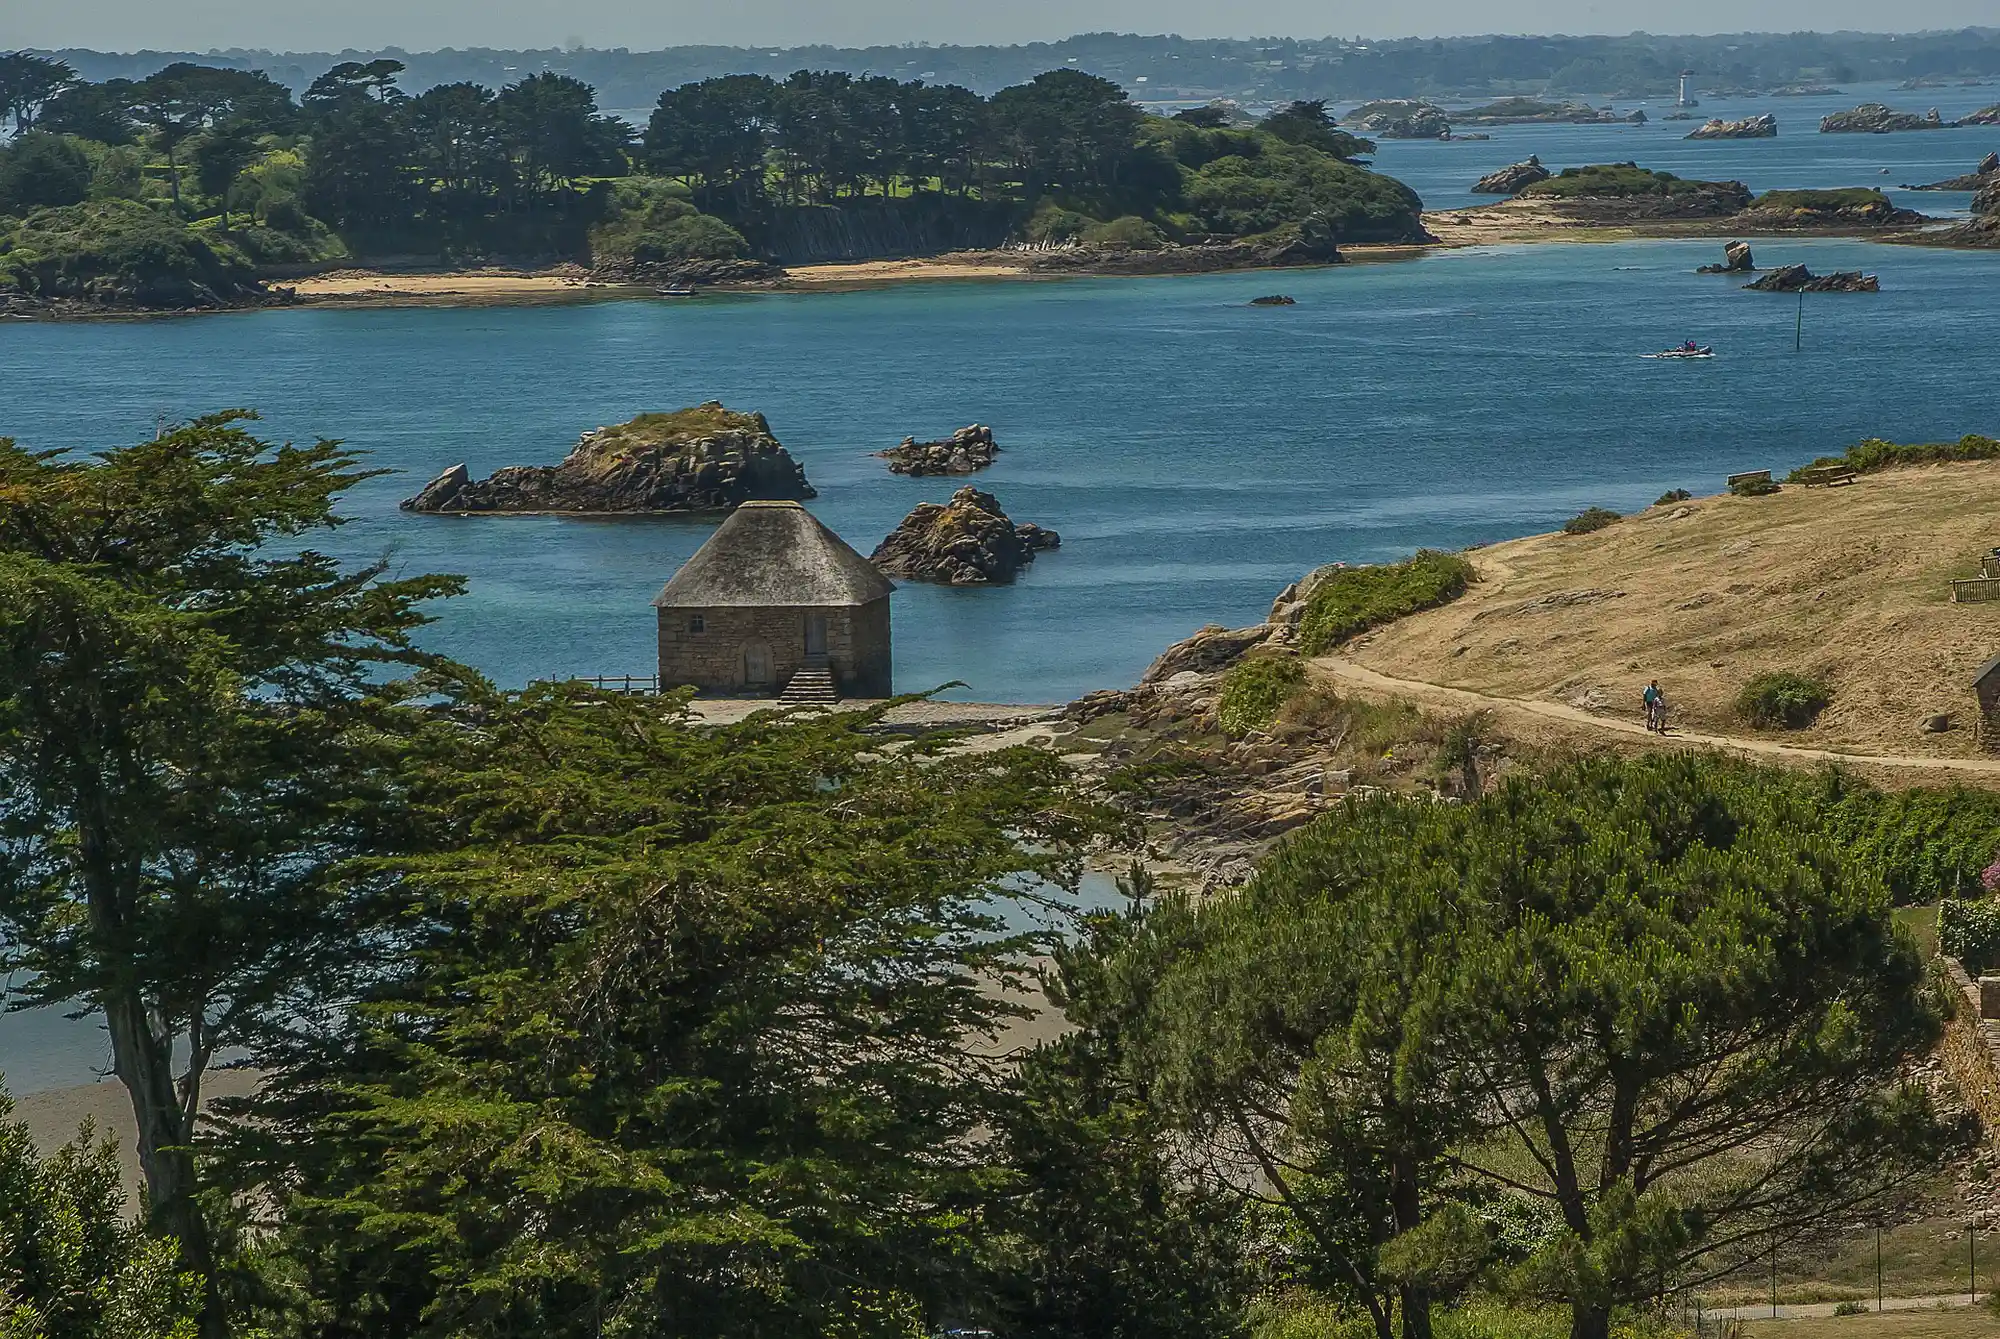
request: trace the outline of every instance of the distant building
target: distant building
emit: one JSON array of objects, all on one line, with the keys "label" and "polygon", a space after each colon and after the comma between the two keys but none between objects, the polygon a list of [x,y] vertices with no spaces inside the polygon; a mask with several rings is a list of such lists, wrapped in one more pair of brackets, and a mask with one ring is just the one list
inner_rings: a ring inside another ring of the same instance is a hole
[{"label": "distant building", "polygon": [[1694,108],[1700,105],[1692,96],[1690,88],[1690,80],[1694,78],[1695,74],[1694,70],[1685,70],[1680,73],[1679,94],[1677,106],[1684,109]]},{"label": "distant building", "polygon": [[666,585],[657,597],[660,687],[692,686],[704,694],[723,696],[789,695],[798,700],[824,700],[829,696],[872,698],[889,696],[892,690],[890,580],[795,501],[754,501],[739,506]]}]

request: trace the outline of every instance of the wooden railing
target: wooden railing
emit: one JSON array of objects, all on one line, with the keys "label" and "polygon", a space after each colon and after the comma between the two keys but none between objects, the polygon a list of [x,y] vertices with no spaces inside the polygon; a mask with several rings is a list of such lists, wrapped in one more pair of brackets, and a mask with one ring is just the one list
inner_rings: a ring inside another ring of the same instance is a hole
[{"label": "wooden railing", "polygon": [[1976,578],[1951,580],[1952,602],[1957,603],[2000,601],[2000,578],[1984,576]]},{"label": "wooden railing", "polygon": [[590,686],[602,692],[626,694],[657,694],[660,690],[659,675],[638,676],[634,675],[606,676],[572,676],[567,682]]}]

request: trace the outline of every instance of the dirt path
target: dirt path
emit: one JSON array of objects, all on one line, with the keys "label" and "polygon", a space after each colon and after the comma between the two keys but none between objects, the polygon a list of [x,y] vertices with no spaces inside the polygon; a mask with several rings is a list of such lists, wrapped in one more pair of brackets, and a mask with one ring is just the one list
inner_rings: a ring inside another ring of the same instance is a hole
[{"label": "dirt path", "polygon": [[1855,766],[2000,776],[2000,759],[1969,759],[1889,755],[1799,747],[1760,739],[1719,735],[1673,729],[1665,736],[1651,734],[1637,718],[1627,719],[1598,715],[1563,703],[1524,698],[1494,696],[1470,690],[1386,675],[1339,656],[1325,656],[1309,662],[1321,675],[1351,689],[1410,700],[1425,705],[1464,710],[1487,709],[1505,713],[1516,713],[1673,747],[1695,746],[1752,757],[1802,763],[1838,763]]}]

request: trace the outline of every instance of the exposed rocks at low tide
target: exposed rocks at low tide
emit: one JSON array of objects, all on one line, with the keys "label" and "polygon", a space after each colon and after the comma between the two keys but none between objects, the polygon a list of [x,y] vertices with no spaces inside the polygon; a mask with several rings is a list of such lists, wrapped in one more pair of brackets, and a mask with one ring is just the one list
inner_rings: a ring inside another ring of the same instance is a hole
[{"label": "exposed rocks at low tide", "polygon": [[1905,189],[1917,191],[1977,192],[2000,184],[2000,151],[1987,155],[1972,173],[1938,182],[1922,185],[1908,185]]},{"label": "exposed rocks at low tide", "polygon": [[1931,220],[1919,212],[1899,207],[1879,190],[1848,189],[1844,190],[1778,190],[1760,197],[1737,218],[1739,227],[1769,231],[1826,231],[1861,233],[1917,228]]},{"label": "exposed rocks at low tide", "polygon": [[1470,188],[1474,194],[1515,195],[1528,187],[1550,179],[1553,174],[1541,162],[1537,155],[1532,155],[1527,160],[1507,166],[1483,177]]},{"label": "exposed rocks at low tide", "polygon": [[991,427],[975,424],[955,431],[949,439],[919,443],[914,437],[907,437],[896,447],[877,454],[889,463],[890,472],[914,477],[973,473],[992,465],[999,449]]},{"label": "exposed rocks at low tide", "polygon": [[2000,103],[1980,109],[1958,120],[1957,124],[1961,126],[2000,126]]},{"label": "exposed rocks at low tide", "polygon": [[1729,121],[1718,118],[1711,119],[1684,137],[1690,140],[1738,140],[1772,138],[1778,136],[1778,124],[1774,115],[1765,113],[1735,121]]},{"label": "exposed rocks at low tide", "polygon": [[1879,292],[1880,288],[1878,277],[1857,271],[1815,275],[1804,264],[1793,264],[1771,271],[1762,278],[1744,287],[1749,291],[1793,293],[1802,292],[1818,293],[1831,292]]},{"label": "exposed rocks at low tide", "polygon": [[1008,518],[993,495],[968,486],[958,489],[947,504],[920,503],[871,555],[871,560],[889,576],[960,586],[1011,583],[1038,553],[1060,547],[1060,536],[1031,523],[1015,523]]},{"label": "exposed rocks at low tide", "polygon": [[401,505],[404,510],[454,515],[548,513],[598,514],[647,514],[727,510],[751,500],[805,500],[816,496],[799,463],[778,443],[762,414],[733,412],[713,402],[675,413],[642,415],[626,423],[586,432],[558,466],[507,466],[484,480],[473,480],[463,463],[449,468]]},{"label": "exposed rocks at low tide", "polygon": [[1832,114],[1823,118],[1820,127],[1821,133],[1886,133],[1942,129],[1956,123],[1945,122],[1936,108],[1923,115],[1896,111],[1881,103],[1866,103],[1848,112]]},{"label": "exposed rocks at low tide", "polygon": [[759,288],[773,286],[785,278],[785,270],[769,261],[745,259],[650,261],[623,258],[596,266],[590,272],[591,280],[602,283],[645,285],[678,288]]},{"label": "exposed rocks at low tide", "polygon": [[1722,264],[1700,266],[1697,274],[1727,274],[1750,273],[1756,270],[1752,248],[1748,243],[1740,240],[1727,243],[1725,249],[1725,259]]}]

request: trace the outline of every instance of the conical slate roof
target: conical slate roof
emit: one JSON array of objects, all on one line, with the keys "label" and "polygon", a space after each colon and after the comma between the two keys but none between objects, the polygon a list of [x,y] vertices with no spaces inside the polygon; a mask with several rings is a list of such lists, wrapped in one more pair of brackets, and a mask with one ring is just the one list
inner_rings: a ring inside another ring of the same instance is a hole
[{"label": "conical slate roof", "polygon": [[793,501],[752,501],[739,506],[668,582],[652,604],[661,608],[860,606],[888,596],[895,588],[869,561]]}]

